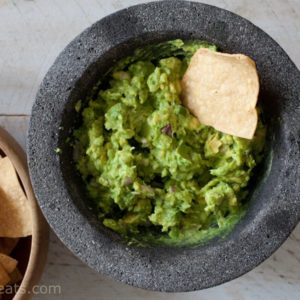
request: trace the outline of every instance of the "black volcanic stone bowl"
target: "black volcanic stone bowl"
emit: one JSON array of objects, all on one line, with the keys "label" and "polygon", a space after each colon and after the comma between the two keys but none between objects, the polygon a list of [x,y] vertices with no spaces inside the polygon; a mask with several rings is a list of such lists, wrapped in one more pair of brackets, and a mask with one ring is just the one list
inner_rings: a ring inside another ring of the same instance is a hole
[{"label": "black volcanic stone bowl", "polygon": [[[300,213],[300,73],[280,46],[264,32],[246,20],[232,13],[215,7],[202,4],[182,1],[164,1],[139,5],[115,13],[97,22],[72,41],[59,56],[43,80],[33,108],[28,137],[28,153],[31,176],[35,192],[45,216],[55,232],[65,244],[74,253],[96,271],[128,284],[152,290],[178,292],[197,290],[217,285],[237,277],[249,271],[271,255],[285,240],[299,221]],[[261,83],[261,100],[268,128],[267,154],[249,201],[249,208],[245,216],[226,237],[216,238],[201,246],[189,248],[147,247],[143,248],[129,247],[122,242],[118,235],[104,228],[84,203],[83,185],[74,167],[71,146],[65,142],[78,122],[74,108],[75,103],[84,97],[97,81],[118,59],[132,53],[135,48],[175,38],[190,39],[201,39],[217,44],[221,50],[231,53],[243,53],[252,57],[257,62]],[[55,153],[56,148],[63,149],[60,154]]]}]

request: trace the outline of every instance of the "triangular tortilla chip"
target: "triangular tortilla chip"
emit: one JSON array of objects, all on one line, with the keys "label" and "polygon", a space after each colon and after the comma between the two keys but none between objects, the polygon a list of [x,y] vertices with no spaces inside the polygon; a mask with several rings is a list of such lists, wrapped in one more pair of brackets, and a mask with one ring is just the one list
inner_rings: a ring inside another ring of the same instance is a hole
[{"label": "triangular tortilla chip", "polygon": [[0,159],[0,237],[23,237],[31,235],[32,231],[31,212],[28,201],[26,197],[20,184],[14,168],[11,162],[8,157]]},{"label": "triangular tortilla chip", "polygon": [[257,125],[257,115],[256,106],[259,90],[259,80],[255,63],[252,59],[247,56],[240,54],[228,54],[215,52],[202,48],[197,51],[193,56],[187,70],[182,79],[183,103],[198,119],[202,124],[211,126],[222,132],[243,138],[252,139]]},{"label": "triangular tortilla chip", "polygon": [[0,263],[0,288],[3,288],[10,280],[10,278],[8,274],[2,265]]},{"label": "triangular tortilla chip", "polygon": [[20,282],[23,278],[22,274],[21,273],[17,267],[13,272],[9,274],[10,280],[9,284],[13,285],[12,284]]},{"label": "triangular tortilla chip", "polygon": [[0,238],[0,253],[2,253],[8,255],[11,253],[17,244],[19,240],[19,238]]},{"label": "triangular tortilla chip", "polygon": [[11,273],[15,270],[18,263],[18,261],[11,257],[4,254],[0,253],[0,263],[4,268],[9,275]]}]

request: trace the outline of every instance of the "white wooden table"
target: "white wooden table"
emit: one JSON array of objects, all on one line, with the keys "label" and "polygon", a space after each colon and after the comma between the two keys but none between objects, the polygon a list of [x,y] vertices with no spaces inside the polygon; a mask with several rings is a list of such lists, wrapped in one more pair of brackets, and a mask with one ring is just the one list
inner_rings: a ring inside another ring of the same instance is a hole
[{"label": "white wooden table", "polygon": [[[5,128],[25,147],[27,130],[31,107],[40,82],[57,55],[66,45],[70,41],[85,28],[104,16],[116,10],[142,2],[141,0],[0,0],[0,125]],[[300,224],[280,249],[270,258],[261,265],[249,273],[229,283],[203,291],[181,294],[170,294],[145,291],[121,284],[97,274],[82,263],[69,252],[52,232],[48,260],[41,284],[46,285],[61,285],[61,294],[36,295],[34,299],[99,299],[107,300],[118,299],[122,300],[149,299],[170,299],[174,300],[185,299],[224,299],[241,300],[245,299],[266,300],[300,299]],[[299,68],[300,64],[300,0],[209,0],[203,1],[235,12],[247,18],[262,28],[281,44]]]}]

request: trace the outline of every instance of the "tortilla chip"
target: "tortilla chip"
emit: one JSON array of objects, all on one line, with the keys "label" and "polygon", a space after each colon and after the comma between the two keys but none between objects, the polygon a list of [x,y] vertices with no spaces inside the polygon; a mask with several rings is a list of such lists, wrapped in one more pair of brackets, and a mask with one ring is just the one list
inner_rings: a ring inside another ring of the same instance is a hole
[{"label": "tortilla chip", "polygon": [[19,240],[18,238],[0,238],[0,253],[2,253],[8,255],[11,253],[16,246]]},{"label": "tortilla chip", "polygon": [[202,48],[197,51],[193,56],[187,70],[182,79],[183,103],[198,119],[202,124],[211,126],[222,132],[247,139],[252,139],[256,129],[258,118],[256,108],[259,91],[259,80],[255,63],[251,58],[241,54],[228,54],[215,52]]},{"label": "tortilla chip", "polygon": [[8,274],[2,265],[0,263],[0,288],[3,288],[10,280],[10,278]]},{"label": "tortilla chip", "polygon": [[12,237],[16,238],[31,235],[32,231],[31,212],[28,200],[27,200],[19,181],[14,168],[11,162],[8,157],[0,159],[0,225],[0,237]]},{"label": "tortilla chip", "polygon": [[8,274],[12,273],[15,269],[18,263],[18,261],[11,257],[4,254],[0,253],[0,263],[4,268]]},{"label": "tortilla chip", "polygon": [[23,278],[23,277],[21,273],[17,267],[13,272],[9,274],[10,280],[9,284],[12,284],[10,285],[20,282]]}]

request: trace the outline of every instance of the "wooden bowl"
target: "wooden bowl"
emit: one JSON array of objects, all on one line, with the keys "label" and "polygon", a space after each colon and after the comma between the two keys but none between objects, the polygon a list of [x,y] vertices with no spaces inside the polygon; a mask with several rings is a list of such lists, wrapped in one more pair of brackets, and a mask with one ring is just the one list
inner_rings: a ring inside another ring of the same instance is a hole
[{"label": "wooden bowl", "polygon": [[8,156],[15,168],[28,200],[32,209],[32,236],[23,238],[21,238],[12,254],[18,261],[18,267],[23,275],[23,279],[17,292],[9,295],[3,294],[1,299],[27,300],[32,298],[33,294],[33,287],[37,285],[42,273],[46,261],[49,237],[49,228],[40,210],[33,192],[28,172],[26,156],[23,150],[20,146],[5,130],[0,127],[0,151],[6,156]]}]

